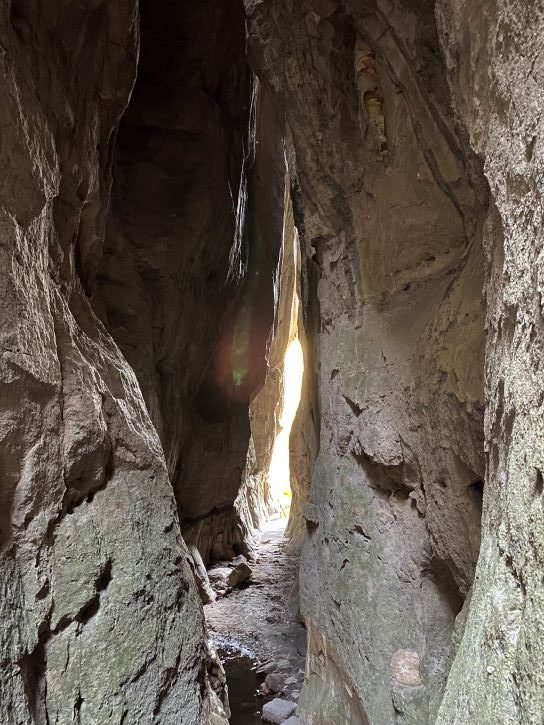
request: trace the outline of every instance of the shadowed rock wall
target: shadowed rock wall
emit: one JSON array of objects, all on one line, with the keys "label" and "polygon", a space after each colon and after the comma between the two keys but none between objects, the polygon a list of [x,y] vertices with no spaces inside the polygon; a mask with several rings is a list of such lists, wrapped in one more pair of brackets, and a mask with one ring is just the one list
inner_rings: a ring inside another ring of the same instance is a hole
[{"label": "shadowed rock wall", "polygon": [[[276,313],[267,356],[267,374],[265,382],[250,403],[251,438],[241,491],[237,504],[248,528],[256,533],[278,501],[273,499],[281,492],[271,490],[274,483],[269,480],[274,450],[285,424],[285,408],[294,405],[292,398],[296,392],[286,379],[285,359],[289,346],[295,340],[299,341],[307,358],[308,345],[301,303],[301,255],[298,234],[294,224],[289,177],[286,173],[282,249],[276,287]],[[304,530],[302,514],[309,489],[309,479],[315,458],[315,433],[309,413],[311,403],[304,386],[307,374],[302,382],[302,394],[288,442],[289,480],[280,482],[292,490],[291,509],[286,537],[293,540],[288,547],[292,551],[300,551]],[[279,467],[272,475],[277,477],[283,465],[273,464]],[[310,438],[313,443],[313,448],[307,443]]]},{"label": "shadowed rock wall", "polygon": [[318,268],[317,300],[320,316],[316,359],[320,409],[320,449],[306,513],[307,530],[301,565],[301,607],[308,629],[307,683],[301,699],[306,722],[433,722],[448,671],[453,623],[471,586],[479,547],[483,460],[483,371],[484,325],[481,231],[487,192],[477,163],[454,125],[444,64],[440,58],[433,3],[298,2],[258,3],[246,1],[250,61],[261,79],[276,92],[292,135],[299,192],[299,224],[304,252]]},{"label": "shadowed rock wall", "polygon": [[110,174],[118,121],[126,106],[135,76],[138,47],[138,16],[135,2],[1,2],[0,7],[0,158],[2,170],[0,185],[2,383],[0,425],[0,658],[0,722],[12,725],[79,722],[94,723],[204,723],[209,707],[202,613],[179,528],[174,497],[159,439],[150,419],[134,373],[91,308],[86,293],[99,259],[110,190]]},{"label": "shadowed rock wall", "polygon": [[454,1],[437,3],[440,32],[459,120],[466,125],[473,148],[481,156],[494,200],[484,230],[487,311],[485,448],[487,461],[481,550],[465,632],[452,669],[437,723],[541,723],[544,719],[544,673],[540,656],[544,640],[544,590],[542,576],[544,560],[542,473],[544,469],[543,404],[544,375],[543,354],[544,329],[542,312],[544,275],[542,219],[544,66],[542,48],[544,13],[540,4],[494,0],[483,5]]},{"label": "shadowed rock wall", "polygon": [[[542,437],[542,199],[543,13],[537,2],[448,0],[245,0],[247,28],[241,1],[141,2],[141,26],[135,3],[14,0],[0,3],[0,187],[2,384],[0,406],[0,720],[4,723],[218,723],[226,721],[209,686],[203,617],[178,524],[205,560],[230,556],[247,546],[246,535],[261,500],[239,488],[250,435],[248,407],[264,379],[284,210],[285,158],[290,178],[293,215],[301,248],[300,319],[306,365],[301,406],[290,437],[294,499],[289,531],[296,549],[304,536],[300,581],[301,610],[308,629],[307,673],[300,708],[304,723],[532,723],[544,721],[542,650],[542,503],[544,460]],[[267,442],[273,441],[274,393],[261,410]]]},{"label": "shadowed rock wall", "polygon": [[138,76],[132,100],[121,124],[114,165],[113,205],[108,223],[104,255],[98,271],[93,302],[136,373],[148,407],[163,444],[186,542],[197,545],[204,560],[230,557],[246,549],[245,530],[233,506],[245,462],[249,438],[249,397],[264,381],[266,343],[273,317],[273,281],[281,240],[283,157],[280,121],[252,80],[245,56],[245,24],[242,3],[208,0],[176,6],[169,2],[142,2],[142,48]]}]

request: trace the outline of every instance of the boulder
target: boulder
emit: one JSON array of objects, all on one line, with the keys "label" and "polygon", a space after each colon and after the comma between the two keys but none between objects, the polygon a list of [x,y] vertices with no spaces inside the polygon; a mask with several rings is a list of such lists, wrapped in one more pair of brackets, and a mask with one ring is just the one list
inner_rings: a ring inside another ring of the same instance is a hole
[{"label": "boulder", "polygon": [[247,563],[243,562],[237,565],[229,574],[227,578],[228,584],[233,588],[238,586],[249,579],[252,574],[252,570]]},{"label": "boulder", "polygon": [[263,706],[262,715],[262,720],[265,722],[272,723],[275,725],[280,725],[286,721],[294,712],[296,708],[296,704],[287,700],[276,698]]},{"label": "boulder", "polygon": [[224,582],[226,582],[228,578],[232,571],[229,567],[216,567],[208,571],[208,577],[209,581],[213,584]]},{"label": "boulder", "polygon": [[284,688],[286,683],[284,676],[279,673],[274,672],[268,675],[265,680],[265,684],[272,693],[277,693],[281,692]]}]

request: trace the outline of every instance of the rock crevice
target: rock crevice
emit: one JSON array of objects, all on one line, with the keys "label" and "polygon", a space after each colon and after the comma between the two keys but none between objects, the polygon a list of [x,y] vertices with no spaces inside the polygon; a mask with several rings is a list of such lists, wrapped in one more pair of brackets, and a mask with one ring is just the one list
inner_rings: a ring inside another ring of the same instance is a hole
[{"label": "rock crevice", "polygon": [[178,6],[165,0],[0,1],[0,288],[0,469],[0,720],[11,725],[58,723],[225,723],[228,707],[219,662],[209,649],[196,579],[208,598],[205,565],[253,552],[270,497],[269,470],[285,397],[284,354],[297,334],[305,364],[300,403],[288,438],[292,504],[287,531],[290,553],[301,553],[298,600],[308,637],[305,683],[296,715],[305,723],[542,723],[544,674],[534,658],[542,646],[542,339],[542,33],[544,17],[538,4],[493,0],[472,4],[464,0],[193,0]]}]

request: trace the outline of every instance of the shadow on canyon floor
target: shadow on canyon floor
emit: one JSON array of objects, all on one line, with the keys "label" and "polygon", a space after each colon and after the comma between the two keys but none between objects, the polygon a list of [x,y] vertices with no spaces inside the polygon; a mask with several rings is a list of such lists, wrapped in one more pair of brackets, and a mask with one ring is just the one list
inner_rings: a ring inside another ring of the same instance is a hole
[{"label": "shadow on canyon floor", "polygon": [[[248,725],[261,722],[260,713],[263,704],[274,697],[280,697],[297,702],[302,687],[306,648],[306,633],[298,615],[294,588],[297,580],[299,557],[286,553],[285,548],[287,541],[284,537],[285,520],[276,519],[268,523],[263,530],[257,552],[257,559],[252,565],[252,576],[247,586],[234,590],[204,607],[205,613],[212,642],[224,663],[232,712],[231,725]],[[268,690],[265,681],[276,686],[283,685],[277,694]]]}]

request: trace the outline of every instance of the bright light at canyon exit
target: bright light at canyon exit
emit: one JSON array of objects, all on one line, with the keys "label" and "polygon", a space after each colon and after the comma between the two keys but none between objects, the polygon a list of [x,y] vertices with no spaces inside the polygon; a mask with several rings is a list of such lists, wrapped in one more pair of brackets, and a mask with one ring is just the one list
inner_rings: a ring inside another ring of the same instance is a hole
[{"label": "bright light at canyon exit", "polygon": [[281,518],[288,518],[291,499],[289,451],[289,438],[291,429],[300,401],[304,365],[302,348],[299,340],[296,336],[287,347],[284,360],[284,388],[279,423],[280,429],[275,441],[269,471],[269,480],[270,492],[273,505],[279,512]]}]

